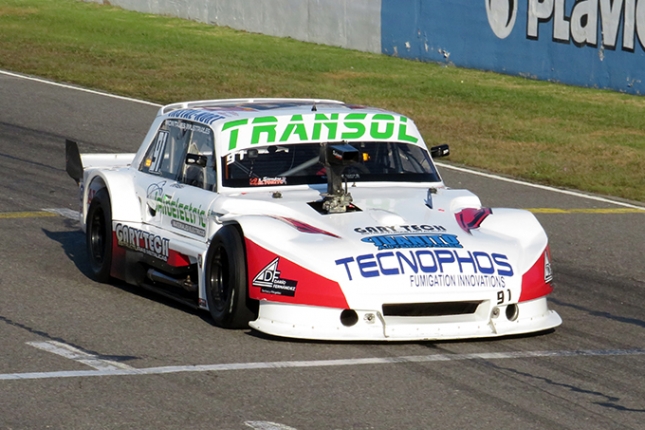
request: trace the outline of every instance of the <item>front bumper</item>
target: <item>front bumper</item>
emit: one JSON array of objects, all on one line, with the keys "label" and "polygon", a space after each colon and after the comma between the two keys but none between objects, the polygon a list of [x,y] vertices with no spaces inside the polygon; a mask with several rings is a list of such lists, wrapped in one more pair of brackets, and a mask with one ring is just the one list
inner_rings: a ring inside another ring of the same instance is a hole
[{"label": "front bumper", "polygon": [[517,304],[517,308],[511,308],[507,313],[507,306],[496,306],[490,301],[481,302],[475,312],[463,315],[425,316],[384,316],[382,310],[354,310],[355,314],[340,309],[298,305],[261,301],[257,320],[250,323],[251,328],[267,334],[284,337],[318,340],[347,341],[398,341],[441,340],[506,336],[544,331],[559,326],[562,322],[560,316],[554,311],[548,309],[546,297]]}]

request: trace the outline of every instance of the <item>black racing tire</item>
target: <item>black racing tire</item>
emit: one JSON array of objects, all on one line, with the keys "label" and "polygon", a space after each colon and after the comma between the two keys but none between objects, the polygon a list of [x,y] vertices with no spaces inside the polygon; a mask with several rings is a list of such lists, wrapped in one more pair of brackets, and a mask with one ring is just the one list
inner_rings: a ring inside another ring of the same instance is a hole
[{"label": "black racing tire", "polygon": [[112,221],[111,202],[107,189],[103,188],[96,193],[92,199],[87,215],[86,222],[86,244],[90,265],[91,277],[98,282],[106,283],[111,280],[112,248],[113,244]]},{"label": "black racing tire", "polygon": [[249,322],[257,318],[257,303],[248,298],[248,290],[246,266],[246,258],[242,235],[239,229],[233,225],[224,225],[214,236],[209,247],[206,262],[206,297],[209,310],[216,326],[227,328],[247,328]]}]

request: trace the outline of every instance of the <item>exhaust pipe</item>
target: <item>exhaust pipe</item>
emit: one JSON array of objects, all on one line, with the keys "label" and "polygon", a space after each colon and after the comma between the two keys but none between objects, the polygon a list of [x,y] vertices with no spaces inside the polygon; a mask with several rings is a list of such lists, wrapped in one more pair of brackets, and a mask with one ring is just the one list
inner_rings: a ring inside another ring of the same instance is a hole
[{"label": "exhaust pipe", "polygon": [[189,276],[183,280],[174,278],[156,270],[151,268],[147,272],[147,278],[153,281],[180,288],[185,290],[189,292],[196,292],[198,288],[198,284],[192,282]]}]

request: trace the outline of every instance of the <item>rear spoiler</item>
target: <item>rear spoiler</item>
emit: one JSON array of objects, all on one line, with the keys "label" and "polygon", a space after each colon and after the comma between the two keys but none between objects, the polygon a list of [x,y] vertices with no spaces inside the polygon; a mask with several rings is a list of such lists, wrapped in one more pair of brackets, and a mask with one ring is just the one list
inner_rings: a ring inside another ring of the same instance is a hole
[{"label": "rear spoiler", "polygon": [[123,153],[119,154],[110,154],[106,153],[96,154],[80,154],[77,142],[70,140],[65,141],[66,146],[65,150],[66,158],[66,171],[70,177],[76,181],[77,185],[83,180],[83,171],[90,167],[102,167],[106,168],[121,167],[126,167],[130,166],[136,154],[134,153],[127,154]]},{"label": "rear spoiler", "polygon": [[83,166],[82,161],[78,147],[77,143],[70,140],[65,141],[66,146],[65,150],[66,158],[66,170],[69,176],[76,181],[77,185],[79,184],[83,176]]}]

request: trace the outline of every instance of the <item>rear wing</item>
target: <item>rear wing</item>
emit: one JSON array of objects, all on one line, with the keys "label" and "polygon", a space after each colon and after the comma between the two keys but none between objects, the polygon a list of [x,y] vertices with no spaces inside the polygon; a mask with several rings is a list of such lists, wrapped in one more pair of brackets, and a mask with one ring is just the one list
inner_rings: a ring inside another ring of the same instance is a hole
[{"label": "rear wing", "polygon": [[80,154],[77,143],[70,140],[66,140],[66,170],[69,176],[79,184],[83,178],[83,171],[88,168],[101,168],[128,167],[132,162],[136,154],[135,153],[125,154]]}]

